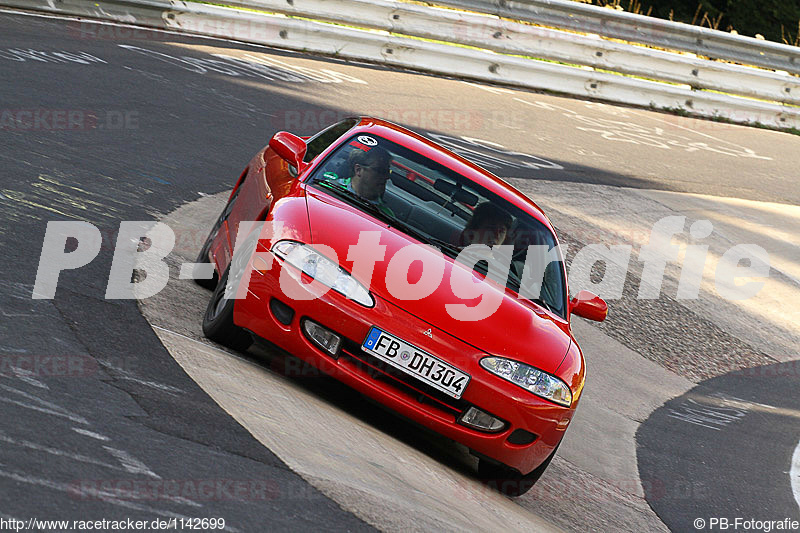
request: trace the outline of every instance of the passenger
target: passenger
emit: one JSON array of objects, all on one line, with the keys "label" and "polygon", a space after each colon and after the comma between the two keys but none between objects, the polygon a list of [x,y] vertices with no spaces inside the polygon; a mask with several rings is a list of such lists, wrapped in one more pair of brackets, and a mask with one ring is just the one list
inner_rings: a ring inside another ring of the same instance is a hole
[{"label": "passenger", "polygon": [[474,244],[482,244],[492,246],[503,244],[513,223],[512,217],[505,211],[491,203],[486,202],[477,206],[474,210],[471,218],[462,232],[460,236],[460,242],[461,246],[468,246]]}]

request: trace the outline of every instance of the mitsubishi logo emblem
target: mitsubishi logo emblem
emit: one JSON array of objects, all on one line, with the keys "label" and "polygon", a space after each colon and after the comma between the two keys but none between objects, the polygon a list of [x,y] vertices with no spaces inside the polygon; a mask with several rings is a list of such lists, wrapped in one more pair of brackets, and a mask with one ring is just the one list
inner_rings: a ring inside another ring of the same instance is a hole
[{"label": "mitsubishi logo emblem", "polygon": [[423,335],[425,335],[431,338],[432,338],[432,331],[430,328],[423,332]]}]

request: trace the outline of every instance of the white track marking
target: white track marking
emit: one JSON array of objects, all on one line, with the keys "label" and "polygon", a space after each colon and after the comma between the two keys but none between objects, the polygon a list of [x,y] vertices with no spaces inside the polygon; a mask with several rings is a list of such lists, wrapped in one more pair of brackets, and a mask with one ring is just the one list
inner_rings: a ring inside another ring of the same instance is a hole
[{"label": "white track marking", "polygon": [[792,465],[790,471],[790,480],[794,497],[799,507],[800,507],[800,441],[794,452],[792,460]]},{"label": "white track marking", "polygon": [[161,479],[161,477],[155,473],[143,463],[128,453],[128,452],[107,446],[103,446],[103,448],[116,458],[121,464],[124,469],[129,472],[135,474],[143,474],[156,479]]},{"label": "white track marking", "polygon": [[115,379],[130,381],[149,387],[171,394],[184,394],[183,390],[175,387],[148,380],[142,380],[126,370],[102,361],[101,363],[104,368],[112,370],[120,375],[115,376]]},{"label": "white track marking", "polygon": [[89,424],[86,419],[50,409],[45,408],[20,401],[13,400],[8,398],[0,397],[0,401],[21,407],[60,417],[66,418],[72,421],[72,422]]},{"label": "white track marking", "polygon": [[81,428],[73,427],[72,430],[78,433],[98,440],[105,441],[110,440],[109,437],[87,430]]},{"label": "white track marking", "polygon": [[[69,494],[79,500],[83,498],[97,500],[134,510],[147,512],[161,516],[189,520],[188,516],[162,509],[155,508],[115,497],[112,493],[83,486],[79,483],[62,483],[17,472],[9,471],[0,469],[0,476],[19,482],[47,488]],[[238,533],[239,530],[227,525],[224,530]],[[195,505],[200,506],[195,502],[191,502]]]},{"label": "white track marking", "polygon": [[[694,129],[679,125],[676,122],[664,120],[651,115],[642,113],[632,109],[631,111],[635,114],[647,119],[653,120],[667,124],[713,140],[719,142],[724,143],[739,148],[743,150],[747,150],[747,148],[743,146],[733,142],[718,138],[708,134],[700,132]],[[760,159],[771,160],[774,158],[763,156],[756,156]],[[732,124],[731,126],[739,125],[737,124]]]},{"label": "white track marking", "polygon": [[[621,115],[615,120],[584,115],[574,110],[550,103],[539,101],[532,102],[514,96],[513,100],[530,106],[552,111],[560,111],[566,116],[578,121],[577,130],[599,133],[604,139],[618,142],[657,147],[663,149],[681,149],[691,152],[703,150],[735,157],[744,157],[772,161],[771,157],[757,155],[754,151],[741,145],[680,125],[676,120],[670,121],[651,116],[655,113],[648,114],[631,109],[631,113],[639,117],[669,125],[679,129],[735,148],[728,148],[724,146],[710,146],[706,143],[694,142],[690,137],[672,132],[660,127],[644,126],[626,115]],[[596,108],[592,102],[582,102],[590,109]]]},{"label": "white track marking", "polygon": [[71,413],[62,407],[34,396],[5,385],[0,385],[0,388],[18,395],[41,405],[35,405],[11,399],[4,396],[0,396],[0,401],[20,406],[26,408],[49,414],[66,418],[74,422],[88,425],[89,423],[86,419],[79,415]]},{"label": "white track marking", "polygon": [[[134,474],[145,474],[156,479],[161,479],[161,477],[152,472],[148,467],[124,451],[104,446],[104,448],[122,463],[122,467],[107,463],[82,454],[78,454],[42,445],[25,440],[15,440],[0,432],[0,442],[22,447],[81,462],[120,471],[125,471]],[[200,503],[178,496],[165,495],[159,497],[164,500],[194,507],[202,507]],[[104,490],[102,494],[113,495],[113,491]]]},{"label": "white track marking", "polygon": [[34,373],[29,370],[19,367],[13,367],[12,370],[17,379],[35,387],[44,389],[49,390],[49,386],[33,377]]},{"label": "white track marking", "polygon": [[[36,13],[21,11],[12,8],[0,7],[0,13],[40,18],[73,21],[83,24],[91,24],[107,26],[138,29],[144,31],[191,38],[199,40],[222,42],[240,46],[242,42],[237,40],[166,29],[140,26],[136,24],[88,19],[73,15],[56,13]],[[256,43],[248,43],[248,46],[262,49],[267,53],[273,53],[279,49],[280,53],[303,59],[309,55],[305,51],[289,50]],[[371,63],[349,60],[341,58],[331,57],[326,59],[343,65],[367,66],[372,67]],[[344,79],[347,75],[333,70],[335,76]],[[320,69],[323,74],[333,75],[326,69]],[[354,83],[368,84],[364,79]],[[274,116],[267,113],[266,116]],[[2,199],[7,199],[4,195]]]},{"label": "white track marking", "polygon": [[515,94],[515,92],[511,90],[499,87],[483,85],[471,82],[462,82],[468,85],[472,86],[485,91],[497,94]]},{"label": "white track marking", "polygon": [[26,440],[16,440],[0,432],[0,441],[9,444],[26,448],[34,451],[38,451],[84,463],[90,464],[116,470],[127,470],[113,464],[98,460],[82,454],[78,454],[42,445]]}]

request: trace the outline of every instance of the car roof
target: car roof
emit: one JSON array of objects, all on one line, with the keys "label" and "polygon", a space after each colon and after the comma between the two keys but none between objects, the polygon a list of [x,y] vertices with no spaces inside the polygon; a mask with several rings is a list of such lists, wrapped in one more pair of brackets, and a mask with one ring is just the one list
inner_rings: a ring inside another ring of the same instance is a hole
[{"label": "car roof", "polygon": [[382,119],[362,115],[357,125],[348,132],[348,137],[354,133],[369,132],[410,149],[460,174],[525,211],[549,228],[551,232],[555,233],[551,223],[540,207],[532,200],[494,174],[431,140],[406,128]]}]

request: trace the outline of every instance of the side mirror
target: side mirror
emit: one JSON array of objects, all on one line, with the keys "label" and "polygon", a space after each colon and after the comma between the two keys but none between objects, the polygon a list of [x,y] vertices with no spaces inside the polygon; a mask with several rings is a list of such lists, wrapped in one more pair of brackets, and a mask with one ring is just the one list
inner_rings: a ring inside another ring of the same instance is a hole
[{"label": "side mirror", "polygon": [[281,158],[293,166],[296,172],[295,174],[301,172],[305,165],[303,162],[306,152],[306,142],[301,138],[288,132],[282,131],[275,134],[269,141],[269,147]]},{"label": "side mirror", "polygon": [[586,319],[599,322],[605,320],[608,311],[608,307],[605,301],[598,296],[591,292],[586,290],[581,290],[575,297],[570,300],[570,304],[571,312]]}]

